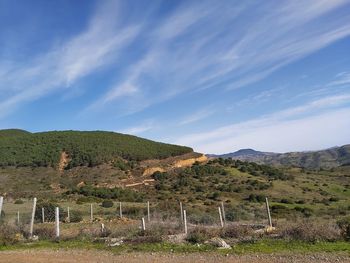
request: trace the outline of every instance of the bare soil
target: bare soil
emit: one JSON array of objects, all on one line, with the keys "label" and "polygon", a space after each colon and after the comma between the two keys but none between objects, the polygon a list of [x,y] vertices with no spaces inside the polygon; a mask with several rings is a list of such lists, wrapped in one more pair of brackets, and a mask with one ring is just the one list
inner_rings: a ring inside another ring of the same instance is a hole
[{"label": "bare soil", "polygon": [[55,262],[61,263],[100,262],[123,262],[134,263],[138,262],[147,263],[158,263],[162,262],[171,263],[195,263],[199,262],[214,263],[214,262],[227,263],[283,263],[291,262],[296,263],[345,262],[350,262],[350,256],[347,254],[331,254],[323,253],[299,255],[297,254],[281,254],[263,255],[259,254],[251,255],[223,255],[212,253],[198,253],[184,254],[162,253],[131,253],[116,255],[109,252],[96,250],[70,250],[60,249],[58,250],[20,250],[0,252],[0,262],[34,263]]}]

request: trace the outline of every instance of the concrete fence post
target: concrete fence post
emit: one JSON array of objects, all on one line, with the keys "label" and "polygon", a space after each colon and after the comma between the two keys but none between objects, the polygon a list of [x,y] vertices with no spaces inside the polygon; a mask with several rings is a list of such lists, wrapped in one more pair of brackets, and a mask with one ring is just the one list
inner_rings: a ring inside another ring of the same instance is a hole
[{"label": "concrete fence post", "polygon": [[17,225],[20,225],[20,213],[21,212],[17,211]]},{"label": "concrete fence post", "polygon": [[149,223],[151,219],[150,218],[150,203],[148,200],[147,205],[147,219]]},{"label": "concrete fence post", "polygon": [[59,223],[60,225],[59,216],[59,209],[57,206],[55,209],[55,228],[56,238],[59,239],[60,235],[60,228]]},{"label": "concrete fence post", "polygon": [[187,217],[186,210],[183,210],[183,214],[184,226],[185,233],[187,236],[188,231],[187,224]]},{"label": "concrete fence post", "polygon": [[145,221],[144,217],[142,217],[141,222],[142,226],[142,230],[145,231],[146,230]]},{"label": "concrete fence post", "polygon": [[67,222],[70,223],[70,207],[67,207]]},{"label": "concrete fence post", "polygon": [[1,218],[3,206],[3,200],[4,200],[2,195],[1,197],[0,195],[0,218]]},{"label": "concrete fence post", "polygon": [[119,215],[121,219],[123,217],[122,210],[122,202],[119,202]]},{"label": "concrete fence post", "polygon": [[222,214],[221,208],[219,207],[218,207],[220,222],[220,224],[223,229],[224,226]]},{"label": "concrete fence post", "polygon": [[31,217],[30,226],[30,237],[33,237],[33,230],[34,226],[35,214],[36,210],[37,198],[34,198],[33,201],[32,213]]},{"label": "concrete fence post", "polygon": [[93,204],[90,204],[90,221],[93,222]]},{"label": "concrete fence post", "polygon": [[182,202],[180,202],[180,213],[181,219],[181,223],[182,225],[184,220],[183,207]]},{"label": "concrete fence post", "polygon": [[266,207],[268,219],[269,226],[272,227],[272,221],[270,212],[268,199],[266,196]]},{"label": "concrete fence post", "polygon": [[223,220],[224,225],[226,225],[226,216],[225,211],[224,204],[225,203],[221,202],[221,209]]},{"label": "concrete fence post", "polygon": [[45,213],[44,208],[43,206],[41,210],[42,216],[42,223],[45,223]]}]

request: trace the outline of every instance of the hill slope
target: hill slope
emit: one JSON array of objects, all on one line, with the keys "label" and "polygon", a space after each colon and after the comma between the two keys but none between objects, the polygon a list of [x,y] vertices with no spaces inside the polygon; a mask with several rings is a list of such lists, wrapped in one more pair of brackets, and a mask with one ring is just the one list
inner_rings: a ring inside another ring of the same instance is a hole
[{"label": "hill slope", "polygon": [[239,150],[239,151],[227,154],[220,155],[216,155],[215,157],[230,158],[247,161],[253,161],[255,162],[273,165],[282,166],[299,167],[315,169],[322,168],[330,168],[350,164],[350,145],[345,145],[340,147],[334,147],[329,149],[317,151],[307,152],[296,152],[282,153],[284,154],[277,153],[261,152],[248,149]]},{"label": "hill slope", "polygon": [[14,166],[21,167],[25,166],[40,167],[57,167],[63,152],[69,157],[68,168],[80,166],[94,166],[111,161],[117,158],[122,158],[128,160],[134,160],[161,159],[173,156],[181,155],[186,153],[193,152],[192,148],[180,146],[156,142],[134,136],[111,132],[95,131],[88,132],[78,131],[59,131],[35,133],[27,133],[23,131],[13,130],[0,131],[0,166]]}]

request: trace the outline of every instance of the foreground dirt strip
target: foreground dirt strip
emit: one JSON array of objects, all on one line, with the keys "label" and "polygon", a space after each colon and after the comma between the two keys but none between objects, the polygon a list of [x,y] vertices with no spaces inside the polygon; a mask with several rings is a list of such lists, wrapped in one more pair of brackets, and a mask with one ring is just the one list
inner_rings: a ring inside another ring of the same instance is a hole
[{"label": "foreground dirt strip", "polygon": [[99,263],[120,262],[137,263],[135,262],[150,263],[159,263],[163,262],[170,263],[190,263],[205,262],[212,263],[216,262],[225,263],[287,263],[291,262],[296,263],[345,262],[350,262],[350,256],[346,254],[326,254],[302,255],[283,254],[269,255],[228,255],[228,256],[209,253],[176,254],[152,253],[134,253],[118,255],[103,251],[93,250],[24,250],[0,252],[0,262],[35,263],[53,262],[62,263],[94,262]]}]

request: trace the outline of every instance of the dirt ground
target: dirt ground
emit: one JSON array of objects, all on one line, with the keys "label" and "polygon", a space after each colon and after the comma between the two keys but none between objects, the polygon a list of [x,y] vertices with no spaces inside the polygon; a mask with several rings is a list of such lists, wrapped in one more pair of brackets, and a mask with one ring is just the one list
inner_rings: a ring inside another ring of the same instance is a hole
[{"label": "dirt ground", "polygon": [[333,263],[338,262],[350,262],[350,256],[346,254],[332,254],[322,253],[306,255],[281,254],[271,255],[261,255],[257,254],[253,255],[222,255],[211,253],[205,253],[201,254],[197,253],[186,254],[142,253],[132,253],[117,255],[112,254],[108,252],[95,250],[67,250],[62,249],[58,250],[20,250],[0,252],[0,262],[35,263],[53,262],[62,263],[94,262],[98,263],[117,262],[123,262],[134,263],[138,262],[147,263],[161,263],[159,262],[174,263],[186,262],[193,263],[202,262],[214,263],[212,262],[229,263],[285,263],[289,262],[298,263],[312,263],[329,262]]}]

